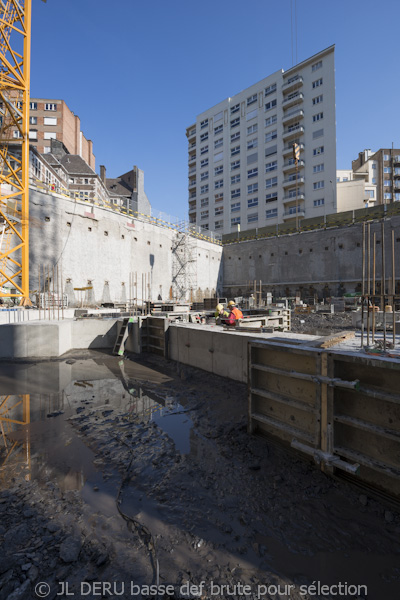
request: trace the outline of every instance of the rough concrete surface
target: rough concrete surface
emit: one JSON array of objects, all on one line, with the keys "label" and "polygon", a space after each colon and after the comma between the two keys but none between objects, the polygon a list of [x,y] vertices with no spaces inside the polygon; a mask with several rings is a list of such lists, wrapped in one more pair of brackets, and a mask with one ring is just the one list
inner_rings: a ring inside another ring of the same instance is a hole
[{"label": "rough concrete surface", "polygon": [[[247,393],[246,385],[150,355],[139,360],[123,362],[124,387],[134,397],[134,387],[140,385],[147,395],[174,408],[159,418],[134,412],[131,404],[114,402],[111,386],[104,386],[101,404],[96,401],[93,382],[83,381],[72,383],[86,394],[64,405],[65,409],[47,414],[44,424],[63,427],[66,455],[77,448],[94,470],[81,491],[62,487],[54,471],[42,464],[41,477],[26,482],[25,471],[13,462],[4,464],[4,450],[0,449],[0,544],[0,600],[67,597],[82,598],[257,598],[272,599],[359,598],[397,600],[400,587],[400,516],[395,505],[347,483],[324,475],[315,465],[266,440],[249,436],[246,429]],[[118,359],[102,357],[112,372],[118,372]],[[159,584],[157,596],[146,587]],[[169,595],[161,593],[166,584],[172,585]]]}]

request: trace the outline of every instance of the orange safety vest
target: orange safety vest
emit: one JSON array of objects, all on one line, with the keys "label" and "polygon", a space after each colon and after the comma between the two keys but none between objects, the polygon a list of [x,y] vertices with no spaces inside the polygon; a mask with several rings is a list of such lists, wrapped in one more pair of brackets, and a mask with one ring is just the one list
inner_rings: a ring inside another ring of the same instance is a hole
[{"label": "orange safety vest", "polygon": [[235,306],[232,310],[232,312],[235,316],[235,318],[236,320],[244,318],[243,317],[243,313],[236,307]]}]

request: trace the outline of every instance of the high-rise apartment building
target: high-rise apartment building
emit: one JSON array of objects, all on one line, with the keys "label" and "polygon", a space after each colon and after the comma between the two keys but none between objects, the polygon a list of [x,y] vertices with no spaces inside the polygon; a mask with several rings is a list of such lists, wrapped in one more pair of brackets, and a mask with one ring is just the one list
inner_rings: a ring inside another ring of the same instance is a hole
[{"label": "high-rise apartment building", "polygon": [[[243,91],[200,114],[186,132],[189,146],[188,172],[189,180],[189,221],[207,229],[222,233],[248,229],[336,212],[336,147],[334,45],[285,71],[279,70]],[[294,143],[298,144],[300,155],[296,165],[292,150]]]},{"label": "high-rise apartment building", "polygon": [[[70,154],[77,155],[81,157],[94,171],[95,167],[95,157],[93,153],[93,143],[84,136],[80,128],[80,118],[72,112],[64,101],[59,99],[30,98],[29,134],[30,144],[41,154],[51,152],[51,140],[55,139],[63,143]],[[13,135],[14,139],[18,139],[21,135],[17,128],[13,128]],[[22,101],[17,101],[17,108],[22,108]]]}]

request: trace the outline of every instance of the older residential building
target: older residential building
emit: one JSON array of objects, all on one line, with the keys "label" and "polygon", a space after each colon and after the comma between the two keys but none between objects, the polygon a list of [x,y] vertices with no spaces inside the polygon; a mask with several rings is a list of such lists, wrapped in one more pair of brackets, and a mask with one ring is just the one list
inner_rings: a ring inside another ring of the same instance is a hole
[{"label": "older residential building", "polygon": [[[336,178],[336,150],[334,45],[287,70],[280,70],[232,97],[201,113],[187,130],[189,158],[188,163],[189,189],[189,221],[204,228],[226,233],[241,229],[252,229],[306,217],[319,216],[327,212],[336,212],[334,185]],[[297,166],[293,154],[293,144],[298,144],[299,156]]]},{"label": "older residential building", "polygon": [[374,186],[376,203],[379,204],[391,204],[389,203],[400,201],[400,149],[390,149],[384,148],[374,152],[370,150],[365,150],[359,153],[358,158],[352,162],[352,170],[354,178],[363,176],[370,186]]},{"label": "older residential building", "polygon": [[[93,144],[91,140],[86,139],[81,130],[79,117],[72,112],[64,101],[60,99],[31,98],[30,103],[29,131],[30,143],[40,154],[51,152],[51,140],[57,140],[63,143],[70,154],[80,156],[94,171],[95,167],[95,157],[93,153]],[[15,128],[13,131],[13,137],[17,140],[20,136],[20,132]],[[17,100],[17,104],[21,102]]]}]

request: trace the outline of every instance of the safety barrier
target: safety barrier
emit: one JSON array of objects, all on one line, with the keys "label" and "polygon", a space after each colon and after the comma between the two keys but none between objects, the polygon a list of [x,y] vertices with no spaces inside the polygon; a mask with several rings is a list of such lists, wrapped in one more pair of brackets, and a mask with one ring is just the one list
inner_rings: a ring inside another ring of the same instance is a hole
[{"label": "safety barrier", "polygon": [[287,444],[304,454],[312,456],[326,473],[346,472],[351,478],[400,498],[400,398],[398,394],[400,383],[400,360],[349,354],[341,352],[266,342],[250,341],[249,346],[249,364],[248,377],[249,399],[248,422],[249,432],[267,435]]}]

